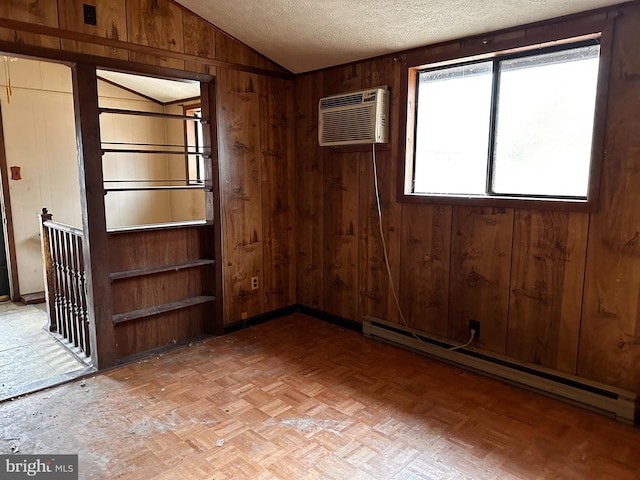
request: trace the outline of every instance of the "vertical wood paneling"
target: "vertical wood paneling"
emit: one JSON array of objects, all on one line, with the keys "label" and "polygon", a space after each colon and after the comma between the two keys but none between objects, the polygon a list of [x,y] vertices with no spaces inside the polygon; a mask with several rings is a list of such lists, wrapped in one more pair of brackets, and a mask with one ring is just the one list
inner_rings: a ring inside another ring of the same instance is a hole
[{"label": "vertical wood paneling", "polygon": [[576,365],[584,274],[584,263],[588,222],[588,215],[559,212],[546,212],[519,210],[515,215],[510,306],[507,346],[507,354],[521,360],[575,374]]},{"label": "vertical wood paneling", "polygon": [[263,254],[264,268],[262,288],[265,311],[275,310],[295,303],[294,261],[295,191],[289,186],[295,183],[295,167],[292,153],[293,133],[292,113],[289,109],[293,102],[292,81],[262,77],[260,81],[261,170],[262,180]]},{"label": "vertical wood paneling", "polygon": [[241,320],[244,314],[252,316],[263,312],[263,302],[258,290],[251,290],[250,279],[257,275],[262,286],[263,255],[261,197],[259,98],[259,79],[257,75],[221,69],[218,78],[218,140],[222,204],[224,205],[222,226],[223,238],[225,313],[225,323]]},{"label": "vertical wood paneling", "polygon": [[[354,321],[360,321],[359,311],[358,278],[359,266],[358,244],[359,226],[359,166],[362,156],[358,153],[347,153],[337,149],[323,147],[324,163],[324,191],[325,195],[324,206],[324,280],[323,285],[324,301],[324,310]],[[359,89],[361,85],[361,69],[359,64],[345,67],[339,67],[326,71],[324,77],[324,95],[346,92]]]},{"label": "vertical wood paneling", "polygon": [[[187,11],[183,12],[184,53],[207,58],[215,59],[216,50],[215,47],[215,28],[197,16]],[[185,62],[185,70],[212,74],[215,75],[216,69],[214,66],[199,64],[191,62]]]},{"label": "vertical wood paneling", "polygon": [[[168,0],[127,0],[127,27],[128,41],[169,51],[184,52],[183,43],[182,9]],[[129,60],[180,69],[185,69],[184,61],[156,56],[131,52]]]},{"label": "vertical wood paneling", "polygon": [[428,206],[409,204],[402,204],[401,262],[400,285],[400,301],[406,321],[412,328],[445,337],[448,329],[449,263],[452,210],[451,206]]},{"label": "vertical wood paneling", "polygon": [[235,40],[231,37],[216,29],[215,35],[216,55],[216,59],[228,62],[252,66],[256,67],[259,66],[259,56],[256,52]]},{"label": "vertical wood paneling", "polygon": [[[0,3],[0,17],[30,23],[52,27],[58,27],[58,6],[56,0],[2,0]],[[10,41],[27,44],[57,49],[60,49],[60,40],[56,38],[40,35],[20,32],[2,28],[0,31],[0,40]]]},{"label": "vertical wood paneling", "polygon": [[296,232],[296,280],[297,302],[315,308],[323,308],[323,262],[324,253],[323,232],[324,218],[323,199],[324,195],[323,150],[318,144],[317,119],[318,102],[323,93],[323,73],[299,75],[295,80],[296,100],[296,165],[297,169],[296,182],[296,211],[297,215]]},{"label": "vertical wood paneling", "polygon": [[[58,0],[60,28],[116,40],[127,41],[127,24],[125,0],[95,0],[90,4],[96,6],[96,26],[85,24],[83,17],[83,5],[87,0]],[[63,39],[61,44],[63,50],[122,59],[128,59],[128,52],[124,50],[89,44]]]},{"label": "vertical wood paneling", "polygon": [[640,127],[638,113],[640,109],[640,58],[637,51],[640,10],[634,7],[616,20],[616,39],[611,67],[603,175],[601,182],[600,210],[592,215],[590,224],[582,324],[580,341],[578,375],[636,391],[640,390],[640,250]]},{"label": "vertical wood paneling", "polygon": [[[359,202],[360,206],[359,291],[361,312],[359,316],[370,315],[391,320],[397,320],[399,316],[397,306],[395,302],[384,258],[383,245],[380,236],[380,226],[376,201],[371,152],[362,154],[360,169]],[[396,185],[397,163],[393,157],[397,143],[397,135],[392,134],[390,145],[376,145],[376,159],[383,228],[394,288],[397,292],[399,284],[401,207],[396,201]],[[395,75],[400,72],[399,65],[390,57],[383,59],[364,62],[362,66],[362,89],[394,84]],[[398,100],[398,92],[392,89],[390,101],[392,111]]]},{"label": "vertical wood paneling", "polygon": [[453,223],[451,243],[451,275],[449,304],[450,312],[449,337],[460,342],[466,342],[469,338],[469,319],[480,321],[480,336],[473,345],[501,354],[506,353],[507,327],[513,222],[513,209],[495,208],[457,207],[453,208]]},{"label": "vertical wood paneling", "polygon": [[358,181],[360,155],[333,152],[325,156],[324,179],[325,205],[324,234],[325,253],[324,258],[324,310],[333,314],[359,322],[358,309]]}]

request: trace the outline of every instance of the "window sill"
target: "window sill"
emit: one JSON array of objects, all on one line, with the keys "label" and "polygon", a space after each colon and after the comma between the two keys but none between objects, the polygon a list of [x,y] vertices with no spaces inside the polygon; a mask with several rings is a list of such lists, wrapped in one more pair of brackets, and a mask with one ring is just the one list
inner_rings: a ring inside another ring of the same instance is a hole
[{"label": "window sill", "polygon": [[558,199],[512,196],[484,196],[462,195],[437,195],[415,194],[399,193],[397,202],[404,203],[442,205],[448,205],[452,206],[456,205],[482,207],[492,207],[522,209],[577,212],[592,212],[596,211],[596,207],[595,202],[583,199]]}]

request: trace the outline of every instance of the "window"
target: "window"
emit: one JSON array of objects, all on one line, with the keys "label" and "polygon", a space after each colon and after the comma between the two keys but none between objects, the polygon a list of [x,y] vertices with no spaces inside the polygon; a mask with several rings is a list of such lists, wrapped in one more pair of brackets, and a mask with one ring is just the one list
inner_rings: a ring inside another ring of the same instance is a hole
[{"label": "window", "polygon": [[407,150],[405,195],[436,197],[463,198],[548,200],[586,203],[589,193],[600,54],[599,38],[590,38],[578,42],[527,49],[447,62],[443,64],[411,67],[409,73],[414,83],[409,89],[415,96],[414,108],[408,112],[408,129],[413,129],[413,143]]},{"label": "window", "polygon": [[[203,152],[203,139],[202,122],[196,121],[185,120],[185,130],[187,151]],[[189,180],[189,184],[204,184],[204,156],[191,154],[187,156],[187,177]],[[191,116],[201,118],[201,106],[191,106],[184,108],[185,116]]]}]

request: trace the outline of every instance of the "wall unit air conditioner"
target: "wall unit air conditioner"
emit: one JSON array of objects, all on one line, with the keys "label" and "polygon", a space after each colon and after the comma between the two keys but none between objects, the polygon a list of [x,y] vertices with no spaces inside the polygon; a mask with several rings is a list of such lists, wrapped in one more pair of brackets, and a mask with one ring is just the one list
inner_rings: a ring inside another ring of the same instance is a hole
[{"label": "wall unit air conditioner", "polygon": [[337,146],[378,143],[388,143],[388,127],[389,91],[384,88],[376,88],[321,98],[319,102],[318,119],[318,138],[320,146]]}]

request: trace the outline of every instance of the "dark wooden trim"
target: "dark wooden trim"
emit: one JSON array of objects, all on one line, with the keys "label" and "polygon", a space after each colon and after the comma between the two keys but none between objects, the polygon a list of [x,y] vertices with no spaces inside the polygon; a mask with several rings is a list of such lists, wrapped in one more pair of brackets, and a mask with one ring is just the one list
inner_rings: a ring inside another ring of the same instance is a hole
[{"label": "dark wooden trim", "polygon": [[86,289],[92,364],[100,370],[114,365],[116,357],[114,329],[112,322],[112,303],[109,273],[109,253],[106,226],[98,101],[96,69],[95,65],[79,64],[72,68],[74,106],[76,129],[76,138],[78,157],[83,234],[83,251],[86,273]]},{"label": "dark wooden trim", "polygon": [[217,103],[217,87],[215,78],[206,83],[201,83],[201,115],[211,120],[203,127],[203,145],[206,150],[208,146],[211,153],[210,159],[204,161],[204,176],[205,182],[210,182],[212,189],[205,194],[206,221],[212,223],[213,235],[211,248],[215,262],[213,270],[214,295],[218,298],[214,305],[213,326],[213,333],[219,335],[224,332],[224,303],[222,260],[222,233],[221,229],[222,219],[218,155],[218,141],[217,120],[218,116]]},{"label": "dark wooden trim", "polygon": [[179,301],[168,303],[131,311],[121,313],[113,315],[112,320],[114,325],[138,319],[182,309],[206,303],[215,302],[215,297],[211,296],[199,296]]},{"label": "dark wooden trim", "polygon": [[261,314],[253,316],[244,320],[241,320],[224,326],[223,334],[225,335],[239,331],[249,327],[255,326],[281,317],[295,313],[299,311],[298,305],[294,305],[296,304],[285,307]]},{"label": "dark wooden trim", "polygon": [[324,311],[303,305],[297,304],[296,307],[299,312],[313,317],[338,326],[350,330],[357,332],[362,333],[362,324],[358,322],[341,317]]},{"label": "dark wooden trim", "polygon": [[362,324],[318,309],[299,304],[292,304],[292,305],[254,316],[246,319],[235,322],[225,326],[223,334],[228,334],[253,326],[288,315],[298,312],[353,331],[362,333]]},{"label": "dark wooden trim", "polygon": [[189,108],[193,108],[195,105],[200,103],[201,97],[197,96],[199,97],[192,97],[179,100],[170,101],[170,102],[163,103],[163,106],[167,106],[178,105],[188,106]]},{"label": "dark wooden trim", "polygon": [[132,89],[119,84],[106,78],[102,77],[98,74],[97,76],[98,80],[130,93],[131,93],[144,99],[159,105],[165,105],[164,103],[157,100],[152,97],[143,94]]},{"label": "dark wooden trim", "polygon": [[43,47],[5,41],[0,40],[0,52],[9,54],[13,56],[24,57],[32,59],[62,63],[72,67],[77,63],[97,65],[102,70],[110,70],[127,73],[151,76],[175,80],[180,79],[207,81],[213,77],[209,74],[187,71],[179,69],[148,64],[132,62],[114,58],[91,55]]},{"label": "dark wooden trim", "polygon": [[293,74],[288,72],[282,72],[244,65],[178,52],[137,44],[109,38],[99,37],[88,34],[14,20],[4,18],[0,18],[0,28],[6,28],[19,31],[58,38],[71,40],[144,54],[157,56],[163,58],[172,58],[184,61],[202,64],[263,75],[287,79],[293,79]]},{"label": "dark wooden trim", "polygon": [[[614,20],[619,15],[618,6],[569,16],[574,23],[567,25],[560,23],[568,21],[567,16],[527,25],[412,50],[395,57],[397,61],[402,61],[400,86],[398,158],[397,199],[399,203],[482,206],[577,212],[595,212],[600,204],[598,198],[605,129],[608,84]],[[415,119],[413,114],[415,107],[416,70],[426,64],[508,51],[531,45],[557,42],[601,32],[601,56],[596,103],[596,112],[587,200],[533,198],[514,196],[490,196],[484,197],[411,194],[406,187],[412,179],[413,154]],[[522,32],[515,39],[505,33]],[[535,30],[546,26],[550,27],[541,31]],[[606,18],[608,12],[612,18]]]},{"label": "dark wooden trim", "polygon": [[1,107],[0,108],[0,183],[2,186],[2,202],[0,202],[4,207],[3,213],[6,224],[6,232],[7,258],[10,275],[11,289],[11,300],[17,302],[20,298],[17,264],[17,260],[12,215],[7,162],[4,137],[4,131]]}]

